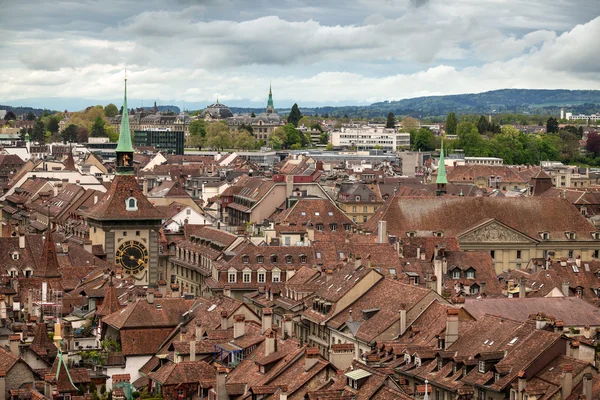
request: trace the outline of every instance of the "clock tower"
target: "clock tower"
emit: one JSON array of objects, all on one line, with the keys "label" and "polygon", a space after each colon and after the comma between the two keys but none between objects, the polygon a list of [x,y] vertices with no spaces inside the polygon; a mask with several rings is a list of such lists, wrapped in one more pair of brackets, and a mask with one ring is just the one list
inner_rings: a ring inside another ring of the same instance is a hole
[{"label": "clock tower", "polygon": [[101,199],[87,211],[87,219],[90,230],[90,239],[93,245],[102,245],[107,255],[107,261],[122,269],[123,273],[133,277],[137,285],[156,285],[159,279],[159,256],[158,251],[159,231],[162,225],[162,215],[148,200],[139,188],[137,180],[134,174],[133,161],[134,150],[132,146],[127,101],[126,78],[125,81],[125,91],[119,139],[116,151],[116,174],[109,189]]}]

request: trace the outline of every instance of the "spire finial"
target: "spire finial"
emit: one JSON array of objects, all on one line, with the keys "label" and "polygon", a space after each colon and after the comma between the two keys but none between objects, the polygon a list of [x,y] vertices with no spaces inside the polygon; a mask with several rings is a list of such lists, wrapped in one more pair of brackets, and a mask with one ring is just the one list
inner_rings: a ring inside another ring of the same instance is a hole
[{"label": "spire finial", "polygon": [[437,176],[436,180],[437,188],[436,194],[439,196],[446,192],[446,187],[447,181],[444,156],[443,139],[443,135],[441,141],[441,146],[439,164]]},{"label": "spire finial", "polygon": [[124,80],[127,81],[127,69],[125,66],[124,75]]}]

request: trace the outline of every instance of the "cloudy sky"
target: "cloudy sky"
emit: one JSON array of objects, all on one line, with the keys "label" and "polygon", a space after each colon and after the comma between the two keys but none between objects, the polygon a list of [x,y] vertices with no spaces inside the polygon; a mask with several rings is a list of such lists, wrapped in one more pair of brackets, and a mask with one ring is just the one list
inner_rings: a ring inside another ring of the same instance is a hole
[{"label": "cloudy sky", "polygon": [[55,109],[78,109],[92,102],[122,101],[123,70],[127,68],[131,105],[157,103],[199,108],[217,99],[228,105],[263,106],[272,81],[276,108],[297,103],[302,106],[360,104],[428,95],[479,92],[502,88],[545,88],[600,89],[600,1],[596,0],[267,0],[62,0],[52,1],[21,0],[2,3],[0,14],[0,104],[44,106]]}]

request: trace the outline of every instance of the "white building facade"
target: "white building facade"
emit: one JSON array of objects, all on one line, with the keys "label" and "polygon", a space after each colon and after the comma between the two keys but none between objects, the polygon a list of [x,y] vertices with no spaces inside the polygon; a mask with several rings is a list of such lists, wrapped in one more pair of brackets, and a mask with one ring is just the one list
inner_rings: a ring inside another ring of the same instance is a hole
[{"label": "white building facade", "polygon": [[410,148],[410,133],[398,132],[394,129],[385,128],[381,126],[367,125],[350,125],[342,127],[340,131],[331,132],[331,142],[334,147],[355,148],[358,150],[373,150],[380,149],[386,151],[395,151],[399,148]]}]

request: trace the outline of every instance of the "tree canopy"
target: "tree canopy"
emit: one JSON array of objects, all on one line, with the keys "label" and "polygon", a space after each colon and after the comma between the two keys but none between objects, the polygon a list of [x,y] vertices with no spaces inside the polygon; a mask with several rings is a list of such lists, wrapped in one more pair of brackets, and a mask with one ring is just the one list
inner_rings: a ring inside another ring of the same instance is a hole
[{"label": "tree canopy", "polygon": [[448,135],[456,135],[457,133],[458,121],[455,113],[454,112],[450,112],[447,116],[445,124],[445,133]]},{"label": "tree canopy", "polygon": [[115,104],[111,103],[104,107],[104,115],[109,118],[116,116],[119,112],[119,110]]},{"label": "tree canopy", "polygon": [[389,112],[387,116],[386,124],[386,128],[391,128],[389,129],[395,128],[395,123],[396,123],[394,114],[391,112]]},{"label": "tree canopy", "polygon": [[299,122],[302,117],[302,113],[301,113],[297,104],[295,103],[292,107],[290,113],[288,117],[288,124],[292,124],[295,127],[297,127]]},{"label": "tree canopy", "polygon": [[105,130],[105,123],[101,116],[98,116],[95,120],[91,128],[90,136],[93,137],[108,137],[108,136]]}]

